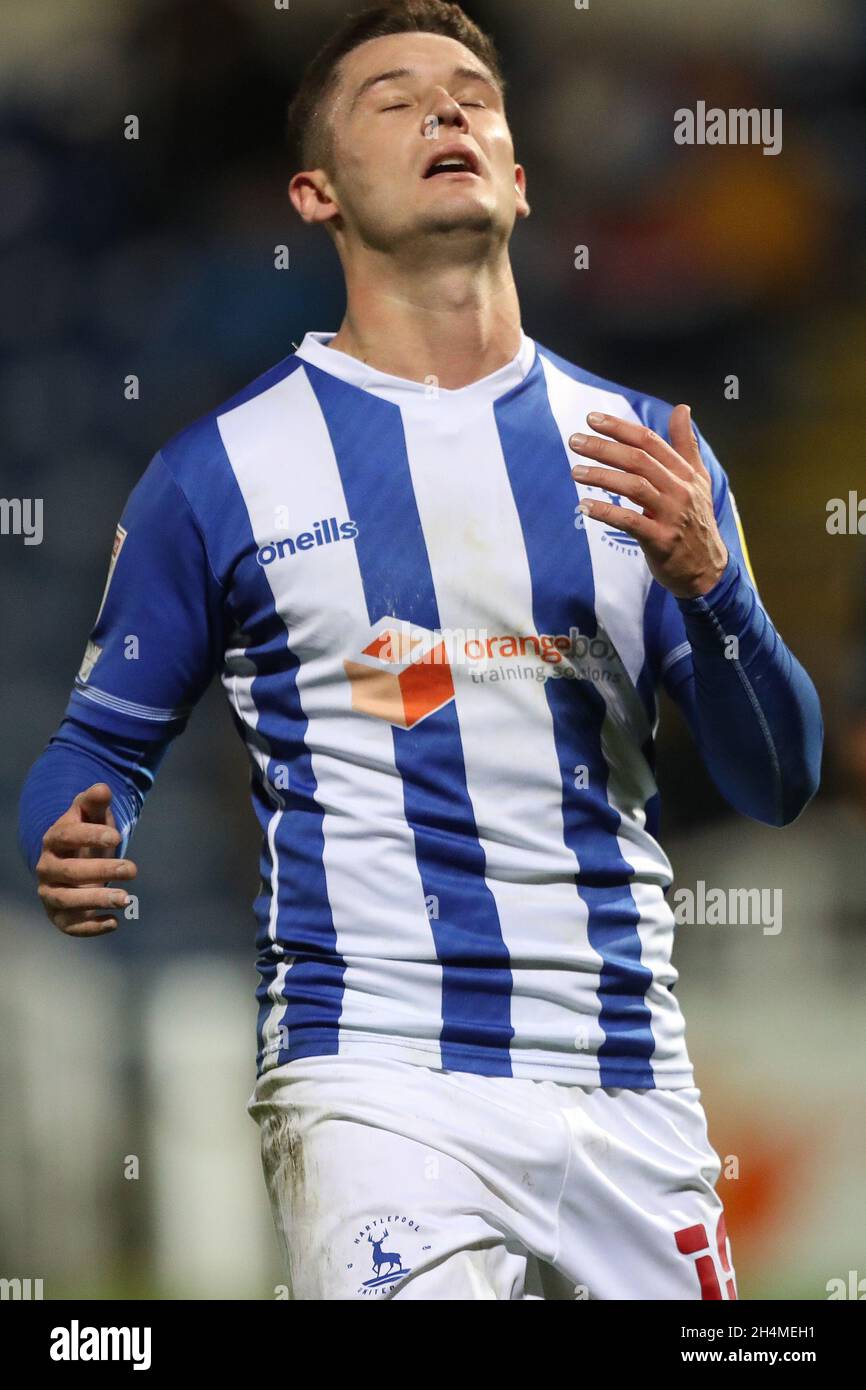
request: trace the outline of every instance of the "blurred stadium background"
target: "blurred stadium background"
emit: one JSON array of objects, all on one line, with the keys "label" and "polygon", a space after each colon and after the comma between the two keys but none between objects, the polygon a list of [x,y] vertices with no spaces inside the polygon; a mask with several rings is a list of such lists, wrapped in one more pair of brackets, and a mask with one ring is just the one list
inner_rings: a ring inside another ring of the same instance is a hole
[{"label": "blurred stadium background", "polygon": [[[64,940],[45,920],[15,849],[16,800],[25,772],[59,722],[101,594],[114,527],[127,494],[162,441],[288,353],[308,329],[337,329],[344,298],[329,242],[301,227],[284,196],[290,172],[282,146],[284,101],[302,67],[348,6],[340,0],[128,0],[42,0],[36,6],[2,6],[0,45],[0,380],[5,496],[44,498],[44,543],[0,537],[6,677],[2,684],[0,971],[0,1276],[43,1278],[45,1297],[271,1297],[280,1276],[246,1099],[253,1083],[254,985],[251,902],[257,890],[258,836],[248,803],[245,756],[214,686],[168,758],[133,841],[142,916],[105,941]],[[862,983],[866,944],[866,538],[826,534],[826,502],[864,484],[862,425],[866,347],[866,243],[862,238],[866,9],[854,0],[595,0],[582,12],[569,0],[468,0],[466,9],[497,37],[511,81],[510,115],[534,210],[512,246],[527,332],[587,368],[692,407],[733,481],[763,599],[822,693],[828,741],[823,791],[795,826],[781,833],[732,816],[706,779],[679,714],[665,706],[660,764],[666,846],[680,884],[783,889],[784,928],[682,926],[675,950],[692,1057],[726,1175],[721,1182],[743,1298],[824,1299],[828,1280],[866,1272]],[[673,110],[696,104],[783,108],[784,149],[775,159],[752,147],[677,147]],[[274,270],[274,246],[290,246],[290,270]],[[140,116],[140,140],[122,138],[126,115]],[[140,376],[140,400],[124,399],[126,374]],[[573,268],[577,244],[590,246],[590,270]],[[739,377],[739,400],[724,397],[728,375]]]}]

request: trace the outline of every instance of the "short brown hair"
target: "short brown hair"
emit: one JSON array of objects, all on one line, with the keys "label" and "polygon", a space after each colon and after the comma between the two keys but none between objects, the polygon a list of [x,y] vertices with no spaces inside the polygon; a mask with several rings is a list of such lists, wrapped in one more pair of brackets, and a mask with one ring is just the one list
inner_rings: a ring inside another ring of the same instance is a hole
[{"label": "short brown hair", "polygon": [[387,0],[348,18],[344,24],[327,42],[309,64],[289,108],[288,117],[288,139],[296,167],[306,169],[324,166],[330,153],[330,134],[325,112],[326,100],[336,84],[340,60],[368,40],[406,32],[426,32],[444,35],[460,42],[485,64],[504,94],[506,85],[495,43],[465,13],[459,5],[441,0]]}]

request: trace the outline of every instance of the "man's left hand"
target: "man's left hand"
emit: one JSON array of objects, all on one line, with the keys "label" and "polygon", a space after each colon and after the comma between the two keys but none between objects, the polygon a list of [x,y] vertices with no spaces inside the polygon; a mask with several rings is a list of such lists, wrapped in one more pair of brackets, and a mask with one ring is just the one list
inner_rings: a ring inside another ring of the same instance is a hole
[{"label": "man's left hand", "polygon": [[586,419],[593,430],[607,439],[574,434],[569,441],[569,448],[587,459],[598,460],[600,466],[576,465],[571,472],[577,481],[631,499],[643,512],[595,499],[583,499],[580,506],[584,514],[634,536],[640,542],[652,575],[677,598],[694,598],[708,593],[718,582],[727,567],[728,552],[715,520],[711,481],[692,428],[690,407],[679,404],[672,413],[670,423],[671,444],[645,425],[591,412]]}]

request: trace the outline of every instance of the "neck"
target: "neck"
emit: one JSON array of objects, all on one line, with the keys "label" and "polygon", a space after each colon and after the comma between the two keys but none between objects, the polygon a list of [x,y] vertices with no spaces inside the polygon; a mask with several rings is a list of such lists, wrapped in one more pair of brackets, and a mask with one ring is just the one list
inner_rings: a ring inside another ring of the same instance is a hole
[{"label": "neck", "polygon": [[519,302],[509,259],[505,251],[493,262],[444,264],[425,267],[394,265],[394,258],[366,249],[360,264],[344,258],[347,289],[347,310],[343,323],[329,346],[356,358],[375,369],[401,378],[422,382],[433,376],[442,389],[457,390],[497,371],[516,356],[520,348],[521,319]]}]

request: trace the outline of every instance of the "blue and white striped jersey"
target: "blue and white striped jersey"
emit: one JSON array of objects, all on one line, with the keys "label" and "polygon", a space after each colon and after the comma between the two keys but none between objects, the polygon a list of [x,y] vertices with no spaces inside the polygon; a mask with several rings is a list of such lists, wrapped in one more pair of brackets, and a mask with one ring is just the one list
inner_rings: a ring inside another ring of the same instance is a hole
[{"label": "blue and white striped jersey", "polygon": [[[456,391],[391,377],[329,347],[330,334],[310,333],[296,352],[239,395],[176,437],[153,458],[122,514],[103,603],[66,713],[105,734],[163,740],[178,733],[214,673],[218,671],[251,761],[252,798],[263,836],[258,898],[259,1068],[318,1053],[383,1056],[449,1069],[605,1086],[680,1087],[693,1083],[671,960],[674,920],[665,896],[672,869],[657,840],[659,805],[652,764],[658,685],[691,655],[678,603],[652,579],[640,548],[626,534],[582,516],[567,441],[592,409],[641,420],[666,435],[670,407],[589,375],[522,335],[518,357],[488,377]],[[749,571],[725,474],[702,440],[722,536]]]}]

